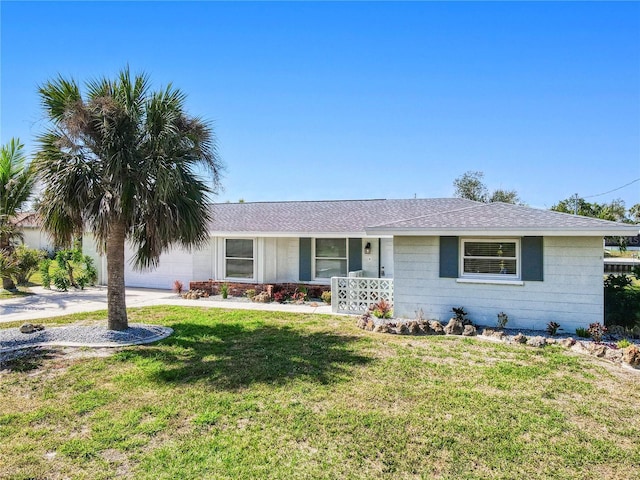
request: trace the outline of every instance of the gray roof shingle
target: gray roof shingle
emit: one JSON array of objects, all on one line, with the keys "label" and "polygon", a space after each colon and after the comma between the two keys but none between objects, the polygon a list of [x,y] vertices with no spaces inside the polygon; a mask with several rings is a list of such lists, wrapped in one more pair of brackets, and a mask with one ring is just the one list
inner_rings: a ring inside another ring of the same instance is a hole
[{"label": "gray roof shingle", "polygon": [[454,210],[476,204],[472,201],[458,198],[446,198],[442,199],[417,199],[395,200],[378,199],[370,200],[308,201],[277,202],[237,203],[212,204],[213,220],[210,225],[210,230],[214,232],[297,233],[319,234],[324,233],[364,233],[366,227],[429,214]]},{"label": "gray roof shingle", "polygon": [[621,234],[637,232],[640,226],[625,224],[587,217],[546,210],[532,208],[524,206],[497,202],[495,203],[478,203],[459,209],[395,221],[371,227],[367,230],[376,231],[450,230],[455,231],[499,231],[504,230],[537,231],[546,232],[554,230],[570,232],[575,231],[599,233],[617,232]]},{"label": "gray roof shingle", "polygon": [[212,204],[211,208],[213,217],[210,227],[211,232],[227,233],[303,235],[334,234],[389,234],[408,232],[462,232],[475,231],[479,233],[507,231],[540,232],[556,231],[563,232],[590,232],[594,234],[615,235],[637,234],[638,226],[628,225],[591,218],[503,203],[485,204],[459,198],[436,198],[432,199],[393,199],[314,201],[237,203]]}]

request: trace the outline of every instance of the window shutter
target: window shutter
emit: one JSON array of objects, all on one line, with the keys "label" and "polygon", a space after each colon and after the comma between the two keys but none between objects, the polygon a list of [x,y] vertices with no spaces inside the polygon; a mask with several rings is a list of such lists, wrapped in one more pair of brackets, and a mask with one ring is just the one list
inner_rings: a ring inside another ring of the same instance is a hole
[{"label": "window shutter", "polygon": [[311,244],[312,238],[299,238],[299,281],[310,281],[312,273]]},{"label": "window shutter", "polygon": [[358,238],[348,238],[348,271],[354,271],[362,269],[362,239]]},{"label": "window shutter", "polygon": [[440,277],[447,278],[458,278],[459,256],[459,240],[457,236],[440,236]]},{"label": "window shutter", "polygon": [[521,278],[525,281],[543,281],[543,237],[523,237],[522,240],[521,252],[522,258],[521,263],[522,273]]}]

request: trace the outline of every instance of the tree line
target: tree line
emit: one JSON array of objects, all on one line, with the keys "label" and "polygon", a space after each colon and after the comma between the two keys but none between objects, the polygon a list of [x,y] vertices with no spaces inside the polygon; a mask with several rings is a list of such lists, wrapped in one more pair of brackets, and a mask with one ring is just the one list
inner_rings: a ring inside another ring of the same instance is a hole
[{"label": "tree line", "polygon": [[[560,201],[553,205],[549,210],[560,212],[574,214],[606,220],[627,223],[640,223],[640,202],[627,209],[623,200],[615,199],[607,203],[588,202],[584,198],[576,197],[571,197]],[[456,178],[453,183],[455,191],[454,196],[485,203],[500,202],[524,205],[518,194],[515,190],[498,189],[490,192],[483,180],[485,174],[480,171],[468,171]]]}]

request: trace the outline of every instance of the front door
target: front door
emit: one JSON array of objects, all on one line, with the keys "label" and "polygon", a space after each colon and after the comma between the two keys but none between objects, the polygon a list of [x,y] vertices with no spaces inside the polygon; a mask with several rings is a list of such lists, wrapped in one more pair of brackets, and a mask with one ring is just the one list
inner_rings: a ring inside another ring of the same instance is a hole
[{"label": "front door", "polygon": [[380,257],[380,276],[386,278],[393,278],[394,273],[393,250],[393,238],[381,238],[380,241],[380,246],[381,250]]}]

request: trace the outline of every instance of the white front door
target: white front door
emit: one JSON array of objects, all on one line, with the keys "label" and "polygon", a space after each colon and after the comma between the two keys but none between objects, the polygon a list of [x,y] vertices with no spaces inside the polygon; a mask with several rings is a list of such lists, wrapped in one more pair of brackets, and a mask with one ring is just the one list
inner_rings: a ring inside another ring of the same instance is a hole
[{"label": "white front door", "polygon": [[393,278],[394,273],[393,248],[393,238],[381,238],[380,241],[380,246],[381,250],[380,257],[380,272],[381,277],[389,278]]}]

